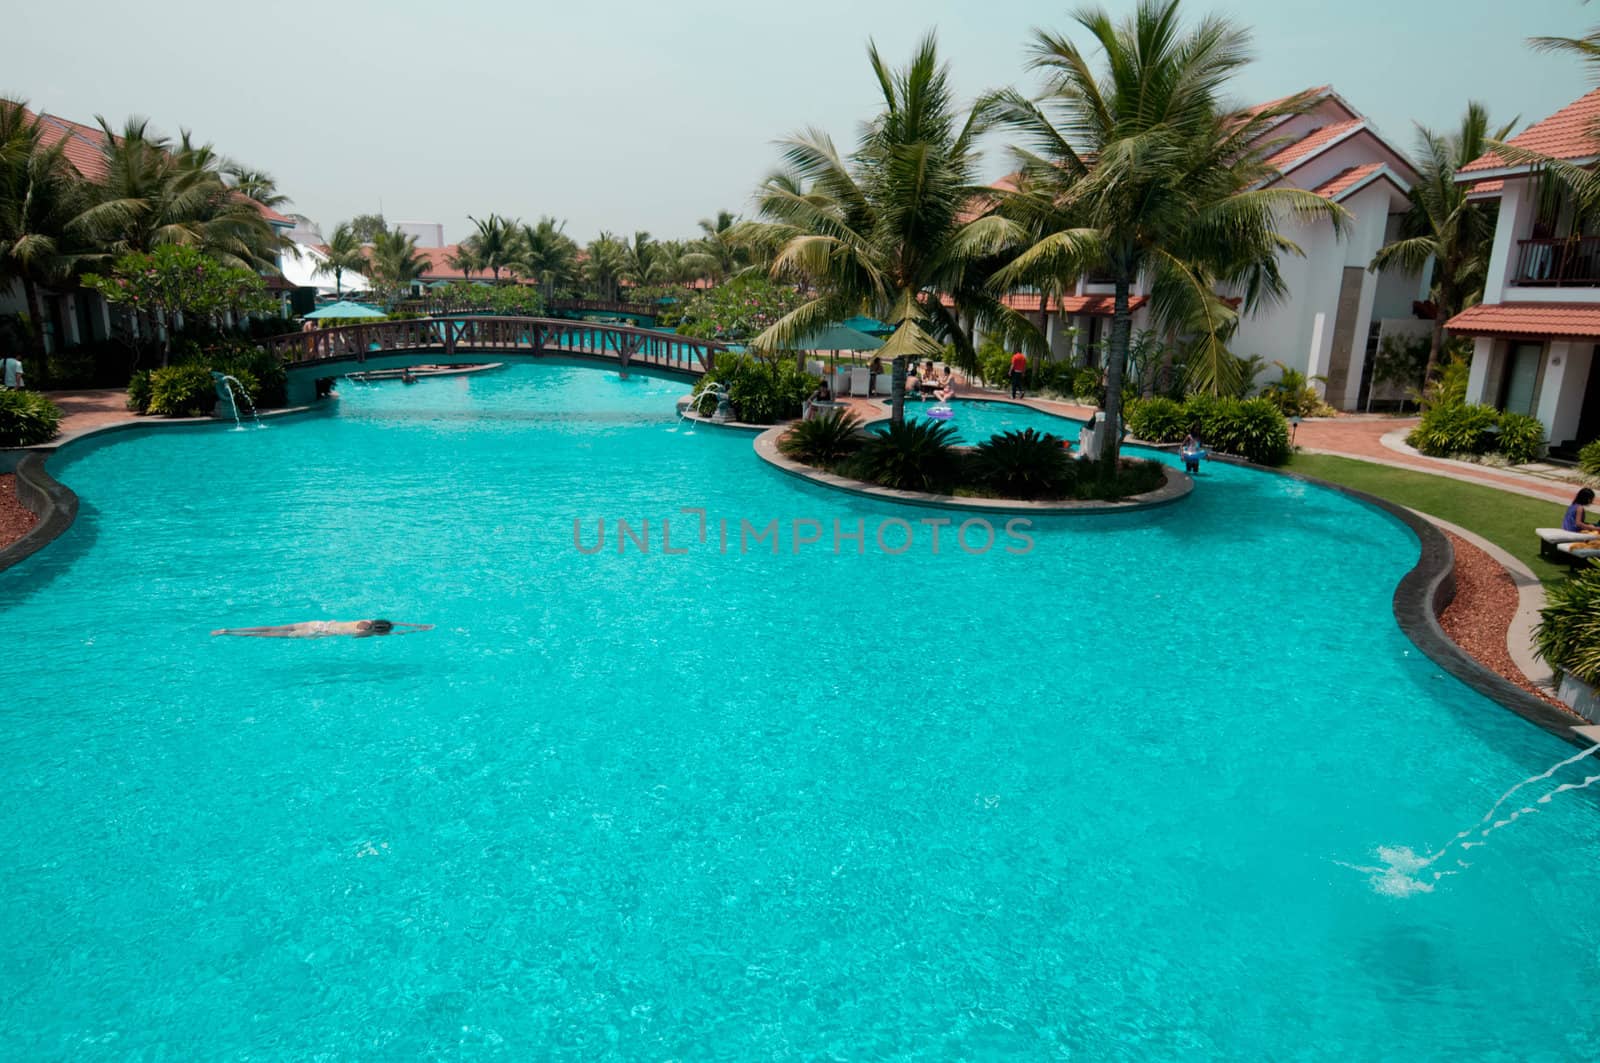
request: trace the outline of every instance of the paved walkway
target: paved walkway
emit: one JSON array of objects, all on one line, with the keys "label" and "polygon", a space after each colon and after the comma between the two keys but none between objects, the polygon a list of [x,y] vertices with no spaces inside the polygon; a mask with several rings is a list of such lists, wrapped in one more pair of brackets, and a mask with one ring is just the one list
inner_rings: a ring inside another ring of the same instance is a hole
[{"label": "paved walkway", "polygon": [[57,446],[87,432],[107,425],[135,419],[136,415],[127,408],[127,389],[88,389],[75,391],[52,391],[43,393],[61,408],[63,413],[60,435],[47,445]]}]

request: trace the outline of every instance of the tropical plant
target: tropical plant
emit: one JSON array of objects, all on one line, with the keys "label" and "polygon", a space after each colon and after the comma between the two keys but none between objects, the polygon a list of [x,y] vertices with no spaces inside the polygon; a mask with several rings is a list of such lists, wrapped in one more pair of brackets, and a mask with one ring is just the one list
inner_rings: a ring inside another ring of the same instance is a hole
[{"label": "tropical plant", "polygon": [[581,275],[589,290],[601,300],[614,301],[618,298],[621,282],[629,269],[629,250],[623,241],[609,233],[603,231],[598,238],[588,244],[585,250],[586,256],[581,267]]},{"label": "tropical plant", "polygon": [[1292,368],[1280,361],[1273,362],[1280,369],[1280,379],[1263,387],[1259,396],[1273,403],[1286,417],[1306,417],[1322,411],[1325,406],[1320,395],[1310,381],[1326,382],[1326,378],[1321,376],[1307,378],[1303,372]]},{"label": "tropical plant", "polygon": [[335,228],[328,242],[324,269],[333,272],[336,282],[336,295],[342,295],[342,280],[345,272],[360,274],[367,269],[367,257],[362,241],[351,222],[341,222]]},{"label": "tropical plant", "polygon": [[955,431],[953,426],[935,421],[890,422],[881,432],[871,432],[849,467],[856,477],[891,488],[926,492],[946,488],[954,482],[958,468],[958,458],[953,446]]},{"label": "tropical plant", "polygon": [[1541,610],[1541,619],[1534,631],[1536,653],[1554,668],[1592,686],[1600,686],[1600,568],[1590,567],[1570,579],[1546,585],[1546,606]]},{"label": "tropical plant", "polygon": [[267,172],[250,168],[240,163],[231,161],[224,164],[221,171],[239,194],[272,210],[290,205],[290,197],[278,191],[275,179]]},{"label": "tropical plant", "polygon": [[693,297],[683,308],[677,328],[679,334],[697,338],[742,343],[761,333],[805,302],[805,297],[793,285],[777,283],[760,275],[745,275]]},{"label": "tropical plant", "polygon": [[1385,385],[1404,389],[1411,394],[1420,393],[1423,388],[1431,341],[1428,337],[1397,335],[1384,336],[1373,361],[1373,383],[1375,387]]},{"label": "tropical plant", "polygon": [[547,304],[554,299],[556,289],[574,283],[578,276],[578,249],[576,243],[564,233],[565,222],[558,222],[552,217],[542,216],[534,226],[523,225],[519,243],[520,259],[517,269],[519,273],[538,282]]},{"label": "tropical plant", "polygon": [[[1076,16],[1104,53],[1104,72],[1097,76],[1088,58],[1067,37],[1040,31],[1031,47],[1032,66],[1047,75],[1046,91],[1040,103],[1011,90],[996,94],[989,105],[1004,123],[1024,136],[1032,150],[1016,149],[1020,172],[1015,193],[1000,193],[1001,213],[1013,219],[1030,242],[1025,250],[994,276],[997,286],[1031,285],[1056,291],[1091,270],[1110,277],[1114,292],[1112,327],[1105,349],[1106,409],[1114,423],[1119,417],[1132,328],[1131,291],[1142,278],[1149,281],[1156,323],[1196,338],[1188,354],[1191,385],[1226,394],[1236,363],[1225,348],[1238,314],[1215,292],[1219,285],[1240,290],[1247,309],[1284,294],[1277,258],[1300,250],[1278,227],[1286,220],[1328,219],[1339,231],[1347,215],[1342,208],[1307,190],[1266,186],[1279,175],[1267,160],[1280,145],[1269,132],[1286,117],[1306,111],[1316,100],[1309,92],[1251,110],[1225,110],[1219,98],[1229,78],[1249,61],[1248,34],[1224,19],[1208,18],[1186,33],[1181,26],[1178,0],[1141,0],[1134,14],[1120,23],[1098,8]],[[1113,436],[1102,457],[1107,474],[1118,468],[1119,441]]]},{"label": "tropical plant", "polygon": [[1272,466],[1280,465],[1288,461],[1291,451],[1290,427],[1277,405],[1265,399],[1218,398],[1201,394],[1189,397],[1184,406],[1184,415],[1189,424],[1200,428],[1201,437],[1212,450],[1238,455],[1258,464]]},{"label": "tropical plant", "polygon": [[443,256],[445,265],[461,272],[464,278],[469,278],[473,272],[483,272],[486,268],[482,257],[478,252],[474,241],[469,237],[457,245],[455,250]]},{"label": "tropical plant", "polygon": [[350,220],[349,224],[359,243],[366,244],[374,244],[380,235],[389,232],[389,227],[382,214],[360,214]]},{"label": "tropical plant", "polygon": [[1437,374],[1427,385],[1419,400],[1424,409],[1444,405],[1460,405],[1465,403],[1471,368],[1471,345],[1463,342],[1459,350],[1452,350],[1458,341],[1454,339],[1446,342],[1446,357]]},{"label": "tropical plant", "polygon": [[47,442],[58,434],[62,412],[58,406],[42,394],[33,391],[0,388],[0,447],[21,447],[34,446]]},{"label": "tropical plant", "polygon": [[1500,415],[1492,406],[1456,402],[1435,404],[1425,410],[1419,424],[1407,435],[1407,442],[1423,454],[1438,457],[1448,457],[1461,454],[1473,455],[1485,453],[1493,449],[1493,432],[1499,423]]},{"label": "tropical plant", "polygon": [[164,367],[152,370],[149,375],[149,399],[147,409],[150,414],[172,417],[191,417],[206,414],[214,408],[217,398],[214,381],[207,366],[192,363]]},{"label": "tropical plant", "polygon": [[855,453],[863,443],[860,418],[843,409],[836,409],[819,416],[797,422],[779,442],[779,448],[790,457],[807,464],[823,466],[830,466]]},{"label": "tropical plant", "polygon": [[1494,449],[1512,465],[1529,464],[1537,459],[1545,441],[1545,428],[1541,421],[1530,415],[1510,412],[1500,414]]},{"label": "tropical plant", "polygon": [[520,262],[521,250],[519,243],[519,223],[492,213],[486,218],[481,220],[468,216],[477,230],[468,240],[480,270],[488,270],[495,284],[499,284],[501,271],[514,268]]},{"label": "tropical plant", "polygon": [[135,371],[128,382],[126,404],[129,410],[141,415],[148,413],[151,396],[151,370],[146,369]]},{"label": "tropical plant", "polygon": [[378,234],[372,243],[367,266],[373,290],[391,307],[421,278],[428,268],[428,259],[418,251],[415,238],[396,228]]},{"label": "tropical plant", "polygon": [[[906,67],[892,71],[872,45],[867,53],[883,101],[879,113],[864,126],[855,151],[846,157],[825,133],[813,129],[783,141],[784,169],[766,180],[756,195],[761,221],[738,224],[733,238],[750,248],[774,279],[798,281],[814,294],[759,334],[752,346],[776,351],[835,321],[865,311],[895,327],[879,355],[892,361],[891,420],[903,422],[906,359],[940,357],[943,340],[952,342],[965,365],[975,358],[970,336],[957,312],[996,333],[1026,337],[1028,348],[1042,355],[1045,346],[1035,327],[985,287],[984,264],[1003,247],[1006,230],[992,217],[971,218],[972,205],[981,200],[975,141],[984,128],[981,113],[958,114],[933,35],[923,39]],[[940,293],[948,293],[956,306],[945,306]]]},{"label": "tropical plant", "polygon": [[1587,443],[1580,448],[1578,455],[1578,464],[1581,471],[1586,475],[1592,478],[1600,478],[1600,438]]},{"label": "tropical plant", "polygon": [[719,284],[750,264],[749,251],[736,236],[739,217],[726,210],[719,210],[713,218],[701,219],[698,223],[702,235],[689,248],[686,257],[696,276],[709,278],[714,284]]},{"label": "tropical plant", "polygon": [[0,292],[20,280],[28,316],[28,327],[22,330],[35,360],[42,363],[45,354],[43,330],[37,325],[44,320],[39,286],[62,282],[76,265],[79,249],[75,235],[81,227],[80,216],[87,205],[87,193],[64,154],[64,140],[47,146],[41,121],[28,115],[23,102],[0,98]]},{"label": "tropical plant", "polygon": [[1191,422],[1183,404],[1169,398],[1159,396],[1147,399],[1142,399],[1130,404],[1127,416],[1127,423],[1130,434],[1136,439],[1148,442],[1165,444],[1181,442],[1188,432]]},{"label": "tropical plant", "polygon": [[270,310],[275,304],[265,293],[263,281],[255,271],[221,264],[189,245],[163,244],[150,253],[127,253],[116,259],[107,275],[85,274],[81,283],[112,303],[121,304],[137,311],[158,313],[167,324],[167,334],[163,341],[163,366],[167,361],[172,335],[179,317],[191,323],[205,322],[215,328],[224,312],[239,315]]},{"label": "tropical plant", "polygon": [[1488,111],[1478,102],[1470,102],[1457,131],[1442,134],[1418,125],[1417,157],[1421,159],[1420,178],[1407,194],[1411,204],[1401,223],[1400,237],[1380,248],[1368,268],[1375,271],[1396,266],[1410,274],[1419,274],[1432,263],[1431,297],[1434,312],[1429,351],[1423,375],[1424,384],[1433,378],[1443,345],[1444,327],[1449,318],[1481,297],[1495,225],[1493,209],[1468,199],[1469,183],[1456,181],[1457,171],[1486,152],[1493,142],[1503,140],[1515,122],[1490,133]]},{"label": "tropical plant", "polygon": [[1031,429],[1001,433],[978,445],[971,459],[973,473],[979,482],[1002,497],[1023,499],[1058,498],[1071,492],[1075,482],[1076,465],[1068,456],[1061,438]]}]

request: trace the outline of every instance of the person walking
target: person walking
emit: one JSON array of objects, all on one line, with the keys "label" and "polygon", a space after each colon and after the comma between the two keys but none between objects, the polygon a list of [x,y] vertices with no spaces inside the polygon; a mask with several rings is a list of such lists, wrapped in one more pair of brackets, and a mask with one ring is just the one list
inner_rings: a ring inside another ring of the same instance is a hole
[{"label": "person walking", "polygon": [[1025,397],[1025,381],[1027,366],[1027,356],[1019,349],[1011,357],[1010,368],[1011,398]]},{"label": "person walking", "polygon": [[25,387],[25,381],[22,363],[17,358],[10,356],[0,356],[0,385],[8,389],[21,389]]}]

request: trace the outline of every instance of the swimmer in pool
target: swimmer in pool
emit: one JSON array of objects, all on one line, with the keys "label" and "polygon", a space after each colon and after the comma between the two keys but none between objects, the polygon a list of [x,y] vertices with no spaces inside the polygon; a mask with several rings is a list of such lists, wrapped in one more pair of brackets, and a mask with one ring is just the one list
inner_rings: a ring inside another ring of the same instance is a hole
[{"label": "swimmer in pool", "polygon": [[224,635],[246,637],[282,638],[313,638],[347,636],[357,638],[431,630],[434,625],[398,623],[383,619],[352,621],[324,621],[304,622],[285,625],[212,630],[211,636]]}]

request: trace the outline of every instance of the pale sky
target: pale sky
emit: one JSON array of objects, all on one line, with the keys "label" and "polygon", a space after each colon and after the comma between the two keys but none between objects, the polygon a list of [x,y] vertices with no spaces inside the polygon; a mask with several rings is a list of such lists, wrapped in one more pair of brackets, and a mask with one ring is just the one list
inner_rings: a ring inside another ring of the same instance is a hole
[{"label": "pale sky", "polygon": [[[1067,30],[1074,5],[1002,0],[812,0],[807,4],[744,0],[612,0],[608,3],[373,0],[245,5],[187,0],[53,0],[49,4],[7,0],[8,38],[0,92],[30,100],[35,108],[87,122],[144,114],[164,133],[187,128],[226,154],[273,174],[298,211],[324,225],[381,207],[388,220],[442,221],[449,243],[469,233],[468,215],[557,216],[581,242],[601,231],[649,230],[658,238],[694,235],[696,220],[724,208],[748,213],[753,189],[779,161],[774,140],[810,124],[847,145],[877,104],[864,49],[870,37],[898,65],[925,31],[936,28],[958,91],[967,97],[1004,84],[1033,89],[1022,59],[1033,26]],[[1224,13],[1253,28],[1257,59],[1234,83],[1236,97],[1254,102],[1329,82],[1403,149],[1413,142],[1413,122],[1452,127],[1470,98],[1485,101],[1495,119],[1539,120],[1590,88],[1579,62],[1527,49],[1529,35],[1580,36],[1600,15],[1576,0],[1215,0],[1189,0],[1187,14]],[[997,176],[1006,163],[996,143],[985,168]],[[1106,4],[1116,15],[1132,10],[1132,2]]]}]

